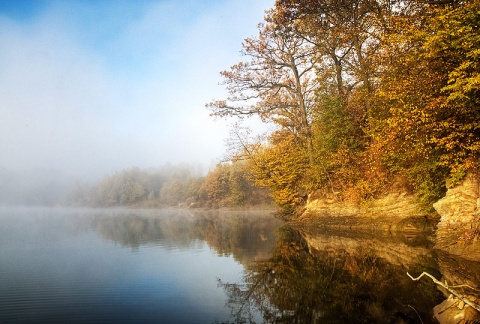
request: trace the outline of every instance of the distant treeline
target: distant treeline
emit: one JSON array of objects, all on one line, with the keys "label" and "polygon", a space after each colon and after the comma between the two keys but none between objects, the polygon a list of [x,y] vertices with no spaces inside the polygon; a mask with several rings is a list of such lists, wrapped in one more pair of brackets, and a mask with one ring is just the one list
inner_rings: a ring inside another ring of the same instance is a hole
[{"label": "distant treeline", "polygon": [[187,167],[173,167],[156,170],[142,170],[136,167],[123,170],[114,174],[105,176],[93,185],[79,182],[72,185],[67,194],[65,204],[72,206],[107,207],[125,206],[132,207],[184,207],[193,208],[203,207],[210,208],[271,205],[272,201],[268,194],[268,189],[254,187],[247,169],[243,163],[236,163],[220,164],[205,176],[198,176]]}]

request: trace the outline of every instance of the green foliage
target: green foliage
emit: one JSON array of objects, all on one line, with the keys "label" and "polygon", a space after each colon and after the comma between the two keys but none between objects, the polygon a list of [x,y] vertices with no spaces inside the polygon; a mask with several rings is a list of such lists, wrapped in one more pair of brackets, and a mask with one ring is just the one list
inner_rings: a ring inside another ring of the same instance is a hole
[{"label": "green foliage", "polygon": [[252,188],[252,183],[248,179],[247,170],[239,164],[241,163],[237,163],[232,165],[230,172],[229,182],[230,186],[230,200],[232,204],[236,206],[240,206],[246,203],[248,199],[249,194],[251,194]]},{"label": "green foliage", "polygon": [[150,191],[158,190],[150,180],[148,173],[137,168],[134,168],[125,170],[113,175],[103,177],[90,191],[88,194],[88,201],[90,205],[99,207],[124,206],[135,205],[147,199]]},{"label": "green foliage", "polygon": [[201,187],[203,182],[203,178],[196,178],[189,176],[184,178],[175,177],[167,181],[162,187],[160,191],[159,200],[162,205],[173,206],[177,206],[185,204],[188,206],[193,203],[197,202],[199,198],[199,191]]},{"label": "green foliage", "polygon": [[448,174],[447,169],[434,160],[422,161],[422,163],[415,163],[412,167],[405,170],[405,172],[413,187],[415,192],[419,195],[419,201],[425,203],[425,205],[429,205],[445,195],[446,191],[446,187],[445,180]]},{"label": "green foliage", "polygon": [[360,154],[365,143],[361,128],[354,113],[349,108],[342,99],[336,96],[322,94],[318,96],[319,103],[312,126],[314,153],[314,163],[310,169],[310,177],[316,189],[322,188],[327,192],[345,191],[348,187],[352,187],[359,177],[357,164],[360,158]]}]

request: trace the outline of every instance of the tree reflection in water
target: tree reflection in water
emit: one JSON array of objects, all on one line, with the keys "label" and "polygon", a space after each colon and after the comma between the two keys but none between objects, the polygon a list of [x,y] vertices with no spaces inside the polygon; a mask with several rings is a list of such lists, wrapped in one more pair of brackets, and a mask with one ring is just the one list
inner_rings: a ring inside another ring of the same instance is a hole
[{"label": "tree reflection in water", "polygon": [[219,283],[229,297],[229,305],[238,323],[252,323],[255,312],[260,312],[266,323],[434,323],[432,308],[442,300],[442,296],[433,283],[427,281],[412,283],[406,275],[406,271],[428,270],[438,274],[433,257],[422,258],[418,263],[411,265],[395,265],[375,254],[375,249],[363,249],[354,254],[341,250],[319,251],[311,248],[300,232],[289,227],[283,227],[278,230],[277,242],[270,259],[263,261],[252,262],[245,270],[244,284]]}]

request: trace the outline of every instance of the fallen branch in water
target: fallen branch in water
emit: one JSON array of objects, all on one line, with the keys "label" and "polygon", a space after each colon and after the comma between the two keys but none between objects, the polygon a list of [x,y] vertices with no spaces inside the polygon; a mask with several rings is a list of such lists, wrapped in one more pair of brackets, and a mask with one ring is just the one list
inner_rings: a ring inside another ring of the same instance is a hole
[{"label": "fallen branch in water", "polygon": [[[480,312],[480,305],[477,304],[471,301],[450,287],[447,283],[443,283],[430,274],[426,272],[422,272],[422,274],[416,278],[412,277],[407,271],[407,274],[412,280],[417,281],[423,277],[425,275],[432,279],[432,280],[435,284],[439,285],[447,290],[452,294],[458,298],[460,300],[471,307]],[[475,289],[467,285],[462,285],[460,286],[453,286],[456,287],[461,287],[461,286],[470,288],[475,290]]]}]

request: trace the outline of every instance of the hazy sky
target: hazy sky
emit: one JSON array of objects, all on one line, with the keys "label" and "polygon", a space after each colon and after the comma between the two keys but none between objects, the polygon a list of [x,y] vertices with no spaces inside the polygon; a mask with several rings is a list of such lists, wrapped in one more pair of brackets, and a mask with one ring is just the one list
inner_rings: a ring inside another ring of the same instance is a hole
[{"label": "hazy sky", "polygon": [[272,7],[274,0],[124,0],[70,0],[66,1],[18,0],[0,0],[0,167],[9,169],[50,168],[64,170],[75,176],[95,176],[133,166],[144,168],[160,166],[168,162],[174,164],[185,162],[209,166],[219,160],[226,149],[224,142],[228,135],[228,122],[213,119],[204,105],[214,98],[222,98],[225,94],[219,73],[242,59],[239,53],[242,40],[257,33],[256,25],[262,21],[264,10]]}]

